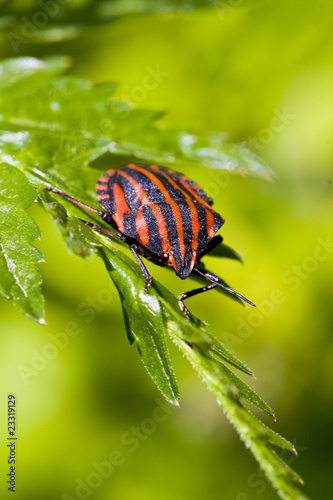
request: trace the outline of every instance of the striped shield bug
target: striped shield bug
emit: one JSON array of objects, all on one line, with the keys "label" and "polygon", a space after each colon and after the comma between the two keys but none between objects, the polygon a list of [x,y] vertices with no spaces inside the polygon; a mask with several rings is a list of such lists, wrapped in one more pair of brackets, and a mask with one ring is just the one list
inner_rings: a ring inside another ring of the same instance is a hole
[{"label": "striped shield bug", "polygon": [[145,290],[148,294],[152,278],[150,273],[141,258],[141,256],[158,265],[171,267],[181,279],[186,279],[190,274],[206,279],[210,284],[182,294],[178,297],[181,310],[191,319],[190,314],[184,303],[185,299],[217,287],[221,287],[254,307],[252,302],[231,288],[224,285],[218,276],[206,270],[200,262],[202,257],[222,242],[222,237],[216,234],[225,221],[212,207],[213,201],[196,183],[180,173],[154,165],[144,165],[130,164],[115,170],[110,170],[101,176],[96,184],[97,198],[104,210],[97,210],[77,200],[57,189],[46,188],[79,206],[96,214],[104,221],[113,227],[117,232],[112,231],[87,221],[82,221],[94,229],[119,239],[128,244],[143,273],[145,280]]}]

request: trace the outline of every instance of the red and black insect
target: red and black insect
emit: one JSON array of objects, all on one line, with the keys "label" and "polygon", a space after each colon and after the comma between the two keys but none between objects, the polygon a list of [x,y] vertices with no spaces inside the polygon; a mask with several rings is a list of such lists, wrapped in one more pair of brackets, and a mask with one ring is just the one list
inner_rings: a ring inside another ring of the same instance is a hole
[{"label": "red and black insect", "polygon": [[128,244],[142,271],[145,279],[145,291],[148,292],[152,277],[142,260],[140,255],[159,265],[172,267],[181,279],[185,279],[191,274],[206,278],[211,284],[179,295],[179,306],[190,320],[190,314],[184,303],[185,299],[216,287],[221,287],[242,300],[254,306],[252,302],[223,284],[219,278],[205,269],[196,265],[202,257],[223,241],[221,237],[215,235],[224,223],[224,219],[212,209],[213,200],[194,182],[183,175],[168,169],[153,165],[142,165],[130,164],[117,170],[110,170],[101,176],[96,184],[97,198],[105,211],[97,210],[76,200],[63,192],[56,189],[49,190],[80,206],[96,214],[118,231],[114,232],[86,221],[82,221],[97,230],[122,240]]}]

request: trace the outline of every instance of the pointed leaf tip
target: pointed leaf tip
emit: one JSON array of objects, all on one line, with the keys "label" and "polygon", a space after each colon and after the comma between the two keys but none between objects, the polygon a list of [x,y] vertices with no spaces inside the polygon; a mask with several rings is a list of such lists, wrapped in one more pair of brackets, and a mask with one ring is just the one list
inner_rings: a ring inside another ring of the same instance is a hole
[{"label": "pointed leaf tip", "polygon": [[174,405],[179,407],[179,391],[177,381],[170,361],[165,338],[167,330],[167,325],[163,317],[160,300],[154,288],[154,281],[148,293],[144,292],[144,279],[140,269],[134,265],[128,257],[119,253],[112,253],[109,249],[99,249],[99,253],[103,260],[109,273],[117,288],[121,299],[128,339],[135,339],[141,359],[148,373],[167,401]]}]

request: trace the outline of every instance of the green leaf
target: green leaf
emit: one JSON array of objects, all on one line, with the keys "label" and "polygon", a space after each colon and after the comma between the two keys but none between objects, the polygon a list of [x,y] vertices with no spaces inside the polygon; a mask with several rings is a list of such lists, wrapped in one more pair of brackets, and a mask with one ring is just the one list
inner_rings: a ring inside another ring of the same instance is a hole
[{"label": "green leaf", "polygon": [[[308,497],[301,493],[294,483],[303,484],[302,480],[280,457],[272,446],[297,453],[292,444],[270,429],[261,422],[241,404],[238,397],[240,393],[235,392],[225,369],[221,370],[216,361],[203,356],[197,349],[190,347],[182,340],[176,325],[172,322],[173,330],[171,334],[174,341],[191,362],[194,367],[216,397],[218,402],[246,445],[251,451],[265,473],[267,477],[282,499],[289,500],[306,500]],[[246,392],[241,395],[252,402]]]},{"label": "green leaf", "polygon": [[[156,313],[161,311],[164,321],[164,332],[169,334],[171,338],[189,360],[214,394],[241,438],[250,449],[281,498],[289,500],[297,499],[306,500],[306,496],[300,492],[294,483],[303,484],[302,479],[284,462],[276,451],[276,447],[296,453],[294,446],[288,441],[262,423],[242,405],[241,399],[248,401],[267,413],[274,415],[270,407],[250,388],[233,373],[226,365],[231,364],[246,373],[253,374],[248,368],[207,332],[204,324],[199,320],[195,318],[195,323],[188,322],[179,312],[177,299],[162,285],[153,279],[149,295],[144,296],[144,279],[138,269],[129,258],[114,251],[113,244],[109,239],[100,234],[96,233],[96,237],[110,249],[104,254],[103,259],[113,280],[121,290],[121,298],[128,296],[127,308],[136,313],[138,309],[132,309],[140,297],[144,297],[143,303],[140,307],[145,307],[149,310],[148,317],[154,317]],[[131,336],[132,328],[126,320],[129,335]],[[136,321],[135,315],[131,314],[133,325]],[[217,353],[220,357],[220,361],[213,358]],[[165,384],[169,380],[166,376]]]},{"label": "green leaf", "polygon": [[229,246],[225,244],[222,241],[222,243],[216,246],[213,250],[209,252],[209,256],[214,257],[218,257],[227,258],[239,261],[239,262],[243,262],[243,260],[241,256],[233,249]]},{"label": "green leaf", "polygon": [[155,123],[160,113],[132,108],[125,103],[115,102],[111,98],[116,86],[108,84],[93,86],[87,81],[73,77],[56,77],[52,74],[67,66],[67,59],[53,57],[41,61],[30,58],[13,59],[0,64],[0,75],[4,74],[2,85],[6,92],[0,95],[0,125],[3,131],[0,137],[0,157],[13,164],[20,163],[28,174],[32,174],[35,183],[38,177],[43,186],[47,179],[54,186],[75,192],[84,196],[89,188],[93,201],[92,186],[96,179],[94,171],[86,168],[89,163],[107,153],[112,164],[112,156],[137,159],[180,168],[190,165],[194,167],[204,166],[224,170],[228,173],[249,174],[270,178],[272,172],[261,160],[241,145],[233,145],[226,142],[223,135],[214,133],[197,135],[188,132],[164,130]]},{"label": "green leaf", "polygon": [[24,211],[33,204],[38,193],[29,183],[23,173],[16,168],[3,163],[0,166],[0,294],[7,298],[12,299],[17,310],[29,318],[44,324],[43,297],[40,290],[41,278],[36,265],[43,260],[42,255],[30,242],[37,240],[40,236],[39,228],[33,219]]},{"label": "green leaf", "polygon": [[209,337],[210,347],[210,354],[214,357],[222,360],[230,364],[238,369],[244,373],[251,376],[255,379],[253,372],[248,367],[229,351],[226,347],[213,337],[207,333],[206,335]]},{"label": "green leaf", "polygon": [[94,241],[92,237],[91,232],[86,225],[77,218],[68,214],[64,207],[46,191],[45,191],[40,194],[40,200],[43,206],[55,221],[61,233],[70,252],[81,257],[88,257],[96,251],[93,247]]},{"label": "green leaf", "polygon": [[34,88],[39,87],[48,80],[50,76],[58,74],[65,70],[70,65],[70,59],[66,57],[57,57],[49,57],[45,62],[39,59],[30,57],[10,59],[1,62],[0,69],[0,88],[2,100],[6,95],[6,90],[10,90],[10,92],[24,93],[28,90],[30,91]]},{"label": "green leaf", "polygon": [[[252,452],[282,499],[307,498],[293,485],[301,480],[280,458],[275,448],[293,451],[293,445],[260,422],[244,405],[244,401],[273,416],[273,410],[244,382],[230,368],[235,368],[251,376],[252,371],[208,332],[206,326],[197,317],[190,323],[180,310],[177,298],[154,278],[148,294],[144,292],[144,280],[139,267],[134,259],[127,256],[122,243],[87,227],[79,218],[104,225],[97,216],[53,194],[42,192],[43,187],[56,187],[84,203],[99,209],[93,186],[102,170],[97,172],[95,160],[103,161],[111,168],[137,159],[181,169],[186,166],[212,168],[219,172],[257,175],[268,178],[272,173],[263,162],[242,146],[227,143],[224,135],[215,133],[197,135],[191,132],[165,130],[155,122],[162,114],[146,110],[132,109],[129,105],[112,100],[115,85],[106,84],[95,86],[83,79],[59,75],[69,62],[63,58],[51,58],[41,61],[28,58],[21,58],[0,63],[0,128],[0,161],[6,162],[2,176],[2,199],[6,200],[1,222],[3,230],[0,235],[6,246],[3,256],[7,265],[2,274],[2,293],[9,297],[12,292],[17,307],[34,319],[41,317],[40,279],[35,266],[42,256],[29,243],[39,237],[38,227],[24,211],[35,199],[35,187],[39,188],[41,202],[57,223],[71,252],[85,257],[95,252],[102,258],[121,298],[128,338],[131,343],[135,342],[147,371],[168,401],[179,405],[179,393],[166,345],[168,335],[189,360],[215,396],[242,439]],[[239,260],[239,255],[223,244],[218,255]],[[7,205],[15,217],[7,216]],[[13,270],[19,269],[20,273],[14,276]]]},{"label": "green leaf", "polygon": [[[13,2],[9,1],[1,4],[0,28],[2,27],[15,53],[16,53],[29,42],[38,43],[51,43],[74,38],[80,34],[86,25],[98,24],[115,20],[126,15],[135,14],[142,14],[151,12],[172,13],[176,11],[189,11],[201,7],[215,8],[210,0],[88,0],[82,1],[72,0],[60,1],[56,3],[45,1],[41,10],[40,0],[29,0],[29,2]],[[47,20],[46,27],[36,26],[33,21],[42,11]],[[219,9],[223,6],[219,5]]]},{"label": "green leaf", "polygon": [[104,261],[107,269],[118,290],[122,304],[127,333],[130,343],[136,342],[140,356],[149,374],[167,400],[171,403],[179,406],[179,392],[176,379],[170,362],[165,339],[166,331],[162,316],[161,305],[157,293],[152,290],[148,295],[142,287],[142,278],[140,269],[136,266],[127,266],[124,280],[124,262],[119,255],[114,255],[108,249],[100,250],[100,254]]}]

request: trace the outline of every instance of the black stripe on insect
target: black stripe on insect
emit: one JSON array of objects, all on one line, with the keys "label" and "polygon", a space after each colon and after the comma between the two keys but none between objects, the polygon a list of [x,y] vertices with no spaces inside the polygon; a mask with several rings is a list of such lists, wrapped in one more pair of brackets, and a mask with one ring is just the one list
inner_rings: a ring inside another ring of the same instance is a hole
[{"label": "black stripe on insect", "polygon": [[172,267],[181,279],[185,279],[191,274],[206,279],[210,284],[184,293],[178,296],[180,309],[191,319],[190,313],[184,304],[184,300],[214,288],[220,287],[247,303],[255,307],[251,301],[231,288],[221,283],[220,278],[204,268],[202,264],[198,266],[203,256],[222,242],[222,237],[216,234],[223,224],[225,220],[212,209],[213,202],[197,184],[180,173],[154,165],[143,165],[129,164],[117,170],[110,170],[101,176],[96,184],[97,198],[105,211],[95,209],[75,199],[58,189],[45,188],[50,191],[81,207],[94,213],[118,232],[115,232],[81,219],[86,224],[95,230],[119,239],[128,244],[143,273],[145,280],[145,290],[148,294],[152,278],[150,273],[141,258],[141,256],[158,265]]}]

